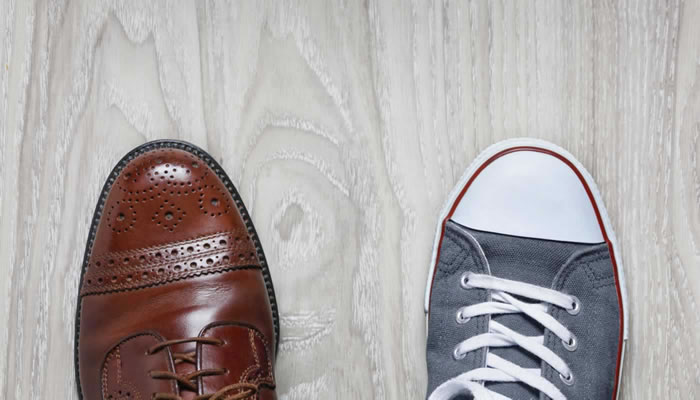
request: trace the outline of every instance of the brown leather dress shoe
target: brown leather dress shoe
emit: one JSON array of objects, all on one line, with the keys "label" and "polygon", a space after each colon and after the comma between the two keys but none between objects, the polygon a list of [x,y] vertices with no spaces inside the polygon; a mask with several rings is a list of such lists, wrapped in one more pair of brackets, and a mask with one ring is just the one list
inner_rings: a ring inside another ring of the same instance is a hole
[{"label": "brown leather dress shoe", "polygon": [[190,144],[177,141],[157,141],[142,145],[125,156],[111,173],[101,193],[90,230],[82,271],[76,319],[76,374],[80,398],[86,400],[206,399],[211,400],[254,399],[275,400],[274,365],[279,334],[277,307],[270,275],[261,245],[249,216],[235,188],[220,166],[205,152]]}]

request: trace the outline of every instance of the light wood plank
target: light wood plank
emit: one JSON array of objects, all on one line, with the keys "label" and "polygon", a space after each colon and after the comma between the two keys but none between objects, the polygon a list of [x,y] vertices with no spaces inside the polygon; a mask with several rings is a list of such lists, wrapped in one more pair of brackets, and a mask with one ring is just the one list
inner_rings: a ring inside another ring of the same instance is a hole
[{"label": "light wood plank", "polygon": [[472,159],[493,141],[516,136],[538,136],[566,147],[584,163],[597,180],[618,235],[628,284],[631,323],[622,399],[693,399],[700,390],[700,315],[696,301],[700,295],[700,26],[698,1],[438,1],[128,1],[9,1],[0,2],[0,286],[0,368],[0,397],[9,399],[76,398],[73,370],[73,319],[79,272],[89,222],[101,184],[116,161],[132,147],[151,139],[173,137],[189,140],[213,153],[237,184],[251,212],[269,259],[281,307],[283,336],[277,374],[282,399],[331,398],[419,399],[424,396],[426,379],[422,299],[437,215],[446,195]]}]

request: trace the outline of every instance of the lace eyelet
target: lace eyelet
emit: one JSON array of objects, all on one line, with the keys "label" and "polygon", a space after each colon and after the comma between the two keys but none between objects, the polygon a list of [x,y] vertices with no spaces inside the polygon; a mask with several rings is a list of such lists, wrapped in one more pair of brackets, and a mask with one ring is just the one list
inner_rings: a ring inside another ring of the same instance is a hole
[{"label": "lace eyelet", "polygon": [[469,274],[470,273],[466,272],[464,273],[463,273],[460,279],[460,286],[464,289],[470,289],[473,287],[469,286]]},{"label": "lace eyelet", "polygon": [[567,312],[571,315],[576,315],[580,313],[581,309],[581,303],[579,299],[575,296],[572,296],[573,300],[573,304],[571,309],[567,309]]},{"label": "lace eyelet", "polygon": [[572,352],[576,350],[578,346],[577,338],[572,334],[571,338],[568,342],[563,340],[562,339],[562,344],[568,351]]},{"label": "lace eyelet", "polygon": [[562,382],[568,386],[572,386],[574,383],[574,378],[573,373],[569,373],[569,375],[570,376],[566,377],[560,373],[559,376]]},{"label": "lace eyelet", "polygon": [[470,317],[464,317],[462,313],[462,309],[461,309],[457,311],[456,316],[456,322],[459,324],[463,324],[467,322],[472,318]]},{"label": "lace eyelet", "polygon": [[459,347],[455,347],[454,351],[453,352],[453,358],[456,360],[461,360],[465,358],[466,357],[466,353],[463,353],[459,352]]}]

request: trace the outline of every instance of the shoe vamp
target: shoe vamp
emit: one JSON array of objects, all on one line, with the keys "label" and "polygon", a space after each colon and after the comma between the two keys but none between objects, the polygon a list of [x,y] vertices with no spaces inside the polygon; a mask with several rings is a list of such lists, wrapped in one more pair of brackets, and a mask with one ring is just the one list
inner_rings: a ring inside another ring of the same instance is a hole
[{"label": "shoe vamp", "polygon": [[[491,274],[496,277],[523,282],[549,288],[555,276],[571,255],[590,245],[517,237],[467,229],[480,244],[488,261]],[[539,323],[524,314],[509,314],[507,315],[495,315],[491,318],[525,336],[543,336],[544,329]],[[542,361],[520,347],[508,347],[506,348],[494,348],[489,351],[524,368],[530,368],[539,369]],[[510,398],[517,399],[534,399],[539,398],[539,392],[521,383],[490,383],[487,387]]]}]

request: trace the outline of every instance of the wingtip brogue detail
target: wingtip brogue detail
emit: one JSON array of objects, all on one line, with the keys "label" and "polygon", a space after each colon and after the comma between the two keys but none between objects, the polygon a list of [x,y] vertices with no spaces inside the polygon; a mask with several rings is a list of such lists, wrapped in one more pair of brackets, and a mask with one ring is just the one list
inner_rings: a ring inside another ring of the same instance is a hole
[{"label": "wingtip brogue detail", "polygon": [[89,263],[81,290],[81,296],[142,288],[205,274],[221,272],[243,267],[260,268],[256,250],[246,231],[238,228],[238,230],[218,233],[186,241],[169,243],[165,245],[142,249],[108,253],[93,257]]},{"label": "wingtip brogue detail", "polygon": [[[76,374],[79,398],[83,400],[171,399],[226,400],[253,397],[266,400],[275,398],[273,369],[279,329],[276,301],[268,267],[257,234],[238,192],[216,161],[201,149],[187,143],[167,140],[144,144],[126,155],[110,174],[100,196],[91,227],[82,270],[76,317]],[[234,324],[240,331],[232,333],[227,329],[210,327]],[[247,371],[231,375],[224,373],[238,369]]]}]

